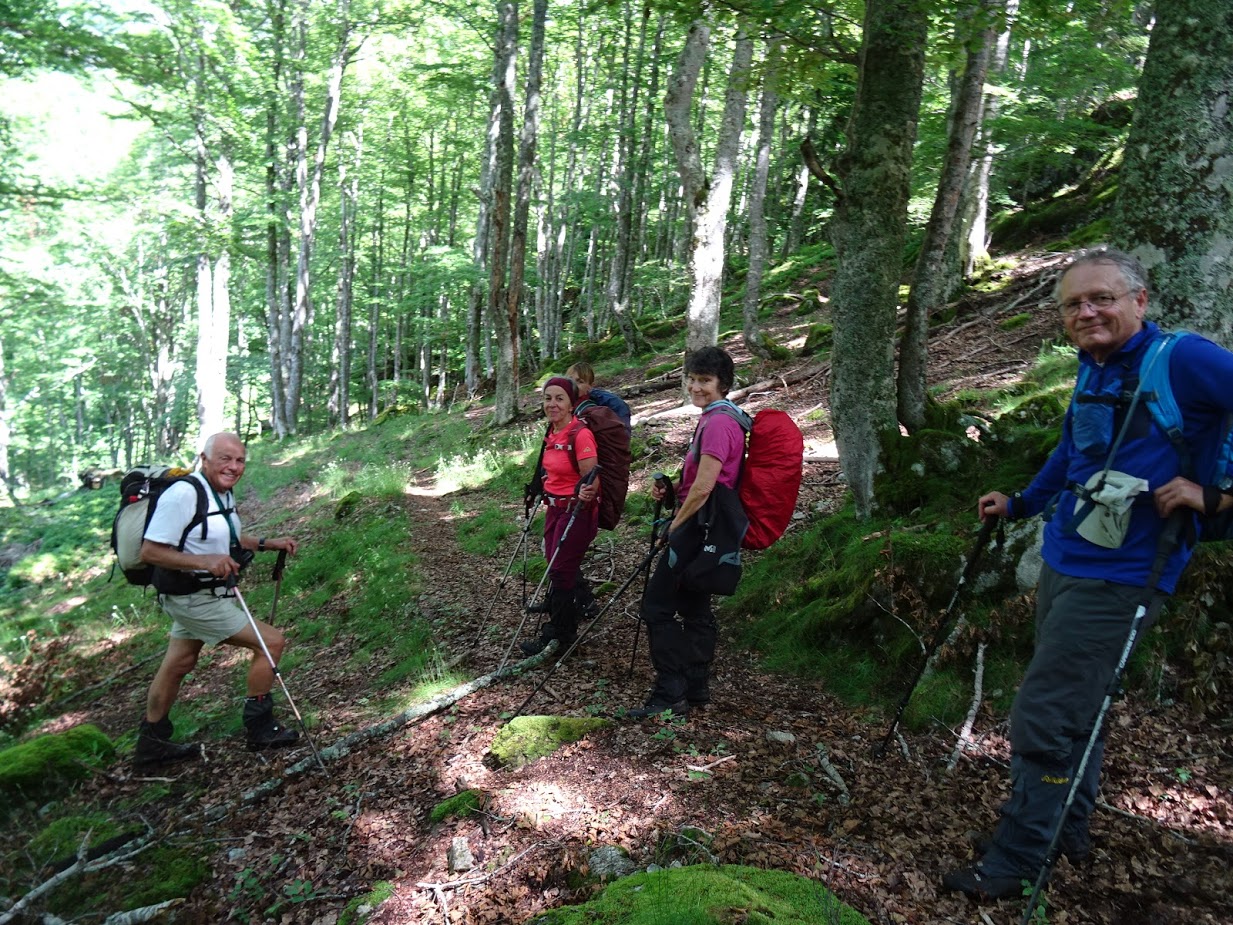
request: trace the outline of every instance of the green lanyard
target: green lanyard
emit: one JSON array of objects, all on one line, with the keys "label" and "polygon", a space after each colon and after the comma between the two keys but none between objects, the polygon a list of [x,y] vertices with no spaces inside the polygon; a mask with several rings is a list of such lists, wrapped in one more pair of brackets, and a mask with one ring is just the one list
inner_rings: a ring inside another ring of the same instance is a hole
[{"label": "green lanyard", "polygon": [[[219,495],[212,485],[209,486],[218,507],[220,513],[224,518],[228,526],[231,536],[233,544],[237,546],[241,544],[237,535],[228,510],[224,506]],[[234,511],[234,507],[230,510]]]}]

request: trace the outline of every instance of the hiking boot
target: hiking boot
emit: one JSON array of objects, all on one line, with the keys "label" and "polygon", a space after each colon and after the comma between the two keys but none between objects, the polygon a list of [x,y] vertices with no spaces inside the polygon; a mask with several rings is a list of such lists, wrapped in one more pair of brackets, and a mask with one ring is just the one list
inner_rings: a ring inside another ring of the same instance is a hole
[{"label": "hiking boot", "polygon": [[[1086,865],[1091,859],[1091,844],[1090,837],[1064,833],[1061,840],[1060,853],[1072,866],[1079,867]],[[981,857],[987,854],[993,843],[993,834],[986,832],[970,832],[967,837],[975,855]]]},{"label": "hiking boot", "polygon": [[670,711],[674,717],[687,717],[690,708],[688,700],[684,698],[674,701],[670,700],[659,693],[655,691],[642,707],[629,710],[626,715],[630,718],[640,720],[655,716],[660,716]]},{"label": "hiking boot", "polygon": [[173,725],[167,716],[155,723],[151,723],[143,718],[139,725],[139,732],[133,759],[134,764],[140,766],[152,766],[172,764],[181,761],[199,759],[203,752],[198,744],[172,742]]},{"label": "hiking boot", "polygon": [[691,707],[705,706],[711,702],[711,693],[709,687],[709,663],[700,665],[692,665],[685,670],[687,685],[685,697]]},{"label": "hiking boot", "polygon": [[247,735],[247,747],[251,751],[267,748],[287,747],[296,744],[299,738],[298,731],[283,726],[274,719],[271,693],[254,697],[245,697],[243,720]]},{"label": "hiking boot", "polygon": [[988,876],[981,872],[977,866],[970,866],[947,872],[942,879],[942,887],[944,891],[961,892],[976,901],[997,900],[1014,896],[1022,896],[1024,892],[1024,881],[1032,878],[1010,876],[1002,877]]},{"label": "hiking boot", "polygon": [[572,637],[568,639],[560,639],[557,631],[552,623],[545,623],[540,626],[538,638],[526,640],[519,643],[519,648],[525,655],[530,656],[538,655],[553,641],[558,641],[558,651],[562,651],[574,641]]}]

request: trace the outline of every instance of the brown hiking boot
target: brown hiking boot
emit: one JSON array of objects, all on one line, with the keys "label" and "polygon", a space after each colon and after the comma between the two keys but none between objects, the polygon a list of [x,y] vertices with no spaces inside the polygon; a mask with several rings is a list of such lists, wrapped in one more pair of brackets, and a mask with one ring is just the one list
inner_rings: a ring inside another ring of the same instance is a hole
[{"label": "brown hiking boot", "polygon": [[139,725],[139,732],[133,758],[134,766],[148,767],[172,764],[182,761],[199,759],[203,754],[200,745],[189,743],[176,743],[171,740],[174,733],[173,725],[167,716],[155,723],[151,723],[143,718]]}]

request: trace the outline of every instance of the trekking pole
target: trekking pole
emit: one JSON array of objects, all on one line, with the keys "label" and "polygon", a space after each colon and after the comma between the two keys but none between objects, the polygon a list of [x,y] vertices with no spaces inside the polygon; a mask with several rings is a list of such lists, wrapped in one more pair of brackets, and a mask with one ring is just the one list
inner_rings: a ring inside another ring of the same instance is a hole
[{"label": "trekking pole", "polygon": [[1072,773],[1071,784],[1057,820],[1052,837],[1028,901],[1021,925],[1030,925],[1037,903],[1059,855],[1063,830],[1112,701],[1119,691],[1123,674],[1139,637],[1142,625],[1156,593],[1160,577],[1180,538],[1187,513],[1185,509],[1178,509],[1171,514],[1160,535],[1152,568],[1144,588],[1143,598],[1136,609],[1123,647],[1103,699],[1094,719],[1093,726],[1078,766]]},{"label": "trekking pole", "polygon": [[[570,516],[555,548],[533,596],[532,601],[537,598],[549,578],[551,570],[562,547],[576,519],[581,503],[577,497],[581,489],[593,483],[598,474],[601,467],[597,464],[577,483],[570,506]],[[524,627],[528,612],[524,609],[523,615],[498,668],[499,672],[506,664],[514,646]]]},{"label": "trekking pole", "polygon": [[[670,514],[675,511],[676,503],[675,490],[671,480],[663,472],[655,472],[652,480],[663,487],[665,492],[664,497],[655,502],[650,550],[654,551],[659,541],[660,518],[665,502]],[[645,598],[650,575],[649,560],[648,567],[644,574],[644,584],[640,601],[640,608],[635,627],[635,633],[631,650],[631,658],[627,677],[632,678],[643,620],[641,613],[641,605]]]},{"label": "trekking pole", "polygon": [[287,555],[287,549],[280,549],[277,558],[272,574],[272,578],[275,583],[275,587],[270,616],[268,622],[273,627],[281,589],[281,584],[286,563]]},{"label": "trekking pole", "polygon": [[645,569],[649,569],[655,557],[666,547],[662,547],[652,548],[645,558],[633,571],[625,582],[617,589],[604,606],[570,646],[560,656],[553,666],[546,674],[535,689],[512,715],[511,719],[521,716],[532,701],[544,688],[555,672],[590,633],[613,604]]},{"label": "trekking pole", "polygon": [[892,741],[913,694],[935,654],[945,641],[951,630],[949,618],[962,591],[974,575],[979,560],[999,520],[998,516],[990,514],[985,519],[954,592],[943,614],[934,636],[926,650],[925,655],[900,702],[884,738],[874,749],[874,757],[882,757]]},{"label": "trekking pole", "polygon": [[323,761],[312,737],[288,689],[261,633],[259,627],[237,585],[237,576],[233,575],[227,581],[226,586],[234,591],[237,600],[240,604],[256,636],[262,651],[265,655],[287,701],[301,728],[317,762],[324,773],[329,777],[329,773]]},{"label": "trekking pole", "polygon": [[512,571],[513,566],[520,551],[524,550],[530,528],[537,513],[542,498],[542,494],[528,500],[528,506],[525,513],[525,519],[518,543],[504,571],[496,591],[491,599],[482,619],[472,647],[477,647],[486,629],[490,617],[497,601]]}]

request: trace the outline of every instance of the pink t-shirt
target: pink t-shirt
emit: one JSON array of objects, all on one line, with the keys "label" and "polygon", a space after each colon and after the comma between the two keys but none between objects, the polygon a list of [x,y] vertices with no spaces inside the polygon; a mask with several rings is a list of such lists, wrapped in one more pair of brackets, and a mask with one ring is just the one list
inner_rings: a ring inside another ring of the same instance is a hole
[{"label": "pink t-shirt", "polygon": [[[564,428],[549,435],[544,453],[543,464],[546,474],[543,487],[548,494],[560,496],[572,496],[576,487],[579,476],[568,448],[567,434],[570,427],[578,423],[578,418],[573,418]],[[576,457],[579,461],[597,457],[597,446],[592,432],[583,425],[577,432],[573,439]]]},{"label": "pink t-shirt", "polygon": [[679,494],[682,499],[686,497],[697,475],[699,448],[700,454],[714,457],[721,462],[722,467],[716,482],[730,488],[735,488],[739,476],[745,448],[745,432],[738,421],[723,412],[712,411],[703,414],[699,421],[684,462]]}]

